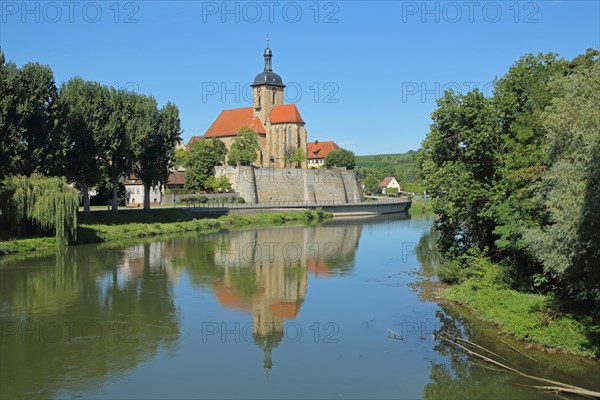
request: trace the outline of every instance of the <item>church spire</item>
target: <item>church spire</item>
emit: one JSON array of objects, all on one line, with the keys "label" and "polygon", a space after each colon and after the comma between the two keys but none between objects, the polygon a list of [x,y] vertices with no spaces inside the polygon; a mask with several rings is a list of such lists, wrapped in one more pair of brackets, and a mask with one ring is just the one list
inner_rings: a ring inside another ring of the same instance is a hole
[{"label": "church spire", "polygon": [[267,46],[264,52],[264,71],[267,72],[271,72],[272,70],[272,52],[270,48],[269,47],[269,38],[267,33]]}]

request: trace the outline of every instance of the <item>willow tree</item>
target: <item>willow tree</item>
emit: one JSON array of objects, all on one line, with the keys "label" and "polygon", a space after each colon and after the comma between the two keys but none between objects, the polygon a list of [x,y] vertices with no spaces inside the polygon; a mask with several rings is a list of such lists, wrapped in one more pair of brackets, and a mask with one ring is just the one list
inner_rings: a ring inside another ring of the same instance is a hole
[{"label": "willow tree", "polygon": [[73,243],[76,238],[76,223],[79,200],[77,191],[67,185],[64,178],[52,177],[46,177],[40,174],[35,173],[30,176],[12,176],[5,179],[0,185],[0,222],[9,232],[19,236],[33,234],[41,235],[50,233],[54,234],[58,243]]}]

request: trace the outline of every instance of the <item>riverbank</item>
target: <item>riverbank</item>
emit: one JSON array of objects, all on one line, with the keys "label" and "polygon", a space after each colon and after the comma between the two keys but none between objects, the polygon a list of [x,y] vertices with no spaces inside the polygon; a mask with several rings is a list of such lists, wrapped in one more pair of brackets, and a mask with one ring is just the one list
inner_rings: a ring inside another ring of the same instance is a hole
[{"label": "riverbank", "polygon": [[[86,215],[82,214],[78,215],[77,239],[76,244],[98,243],[189,232],[199,232],[252,225],[267,225],[280,224],[288,222],[305,222],[318,221],[332,218],[332,214],[321,210],[305,211],[293,211],[236,215],[227,215],[216,218],[206,218],[196,219],[184,209],[158,209],[149,211],[139,210],[130,210],[114,213],[110,211],[96,211]],[[55,237],[35,238],[0,241],[0,255],[15,254],[19,253],[56,250],[57,246]]]},{"label": "riverbank", "polygon": [[525,293],[510,289],[497,287],[474,280],[467,280],[465,282],[447,287],[440,291],[440,299],[468,306],[478,319],[496,325],[502,333],[508,334],[521,341],[537,345],[549,351],[556,350],[598,359],[600,358],[600,325],[593,322],[592,317],[573,314],[560,311],[556,304],[556,299],[550,295],[530,293]]},{"label": "riverbank", "polygon": [[413,197],[411,206],[409,210],[409,215],[412,217],[435,217],[435,213],[433,211],[430,201],[426,201],[421,197]]}]

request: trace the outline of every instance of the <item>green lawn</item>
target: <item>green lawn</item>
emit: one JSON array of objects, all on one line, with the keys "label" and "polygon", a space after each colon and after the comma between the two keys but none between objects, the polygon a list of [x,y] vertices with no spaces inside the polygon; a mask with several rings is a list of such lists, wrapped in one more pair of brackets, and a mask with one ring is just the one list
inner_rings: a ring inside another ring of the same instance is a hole
[{"label": "green lawn", "polygon": [[[332,214],[318,210],[314,211],[303,211],[247,214],[241,215],[228,215],[215,218],[205,218],[193,219],[182,209],[157,209],[148,211],[140,210],[121,211],[116,213],[108,211],[96,211],[86,215],[78,215],[77,244],[81,244],[136,239],[177,233],[210,231],[228,227],[238,227],[255,224],[259,225],[280,224],[292,221],[301,222],[309,222],[332,218]],[[0,242],[0,255],[17,253],[54,250],[58,248],[57,243],[53,237],[46,238],[19,239]]]}]

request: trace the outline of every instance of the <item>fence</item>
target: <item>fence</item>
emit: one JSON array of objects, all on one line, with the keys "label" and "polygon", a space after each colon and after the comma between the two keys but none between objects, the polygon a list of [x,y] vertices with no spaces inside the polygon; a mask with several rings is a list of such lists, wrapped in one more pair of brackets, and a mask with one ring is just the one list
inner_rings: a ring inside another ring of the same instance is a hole
[{"label": "fence", "polygon": [[184,205],[184,207],[191,208],[270,208],[277,207],[290,208],[299,207],[303,208],[308,207],[316,207],[340,205],[357,205],[361,204],[370,205],[382,204],[405,203],[409,198],[384,198],[382,197],[374,199],[377,201],[366,201],[350,203],[342,200],[321,200],[317,202],[303,201],[266,201],[258,203],[232,203],[224,201],[222,202],[196,203],[189,203]]}]

